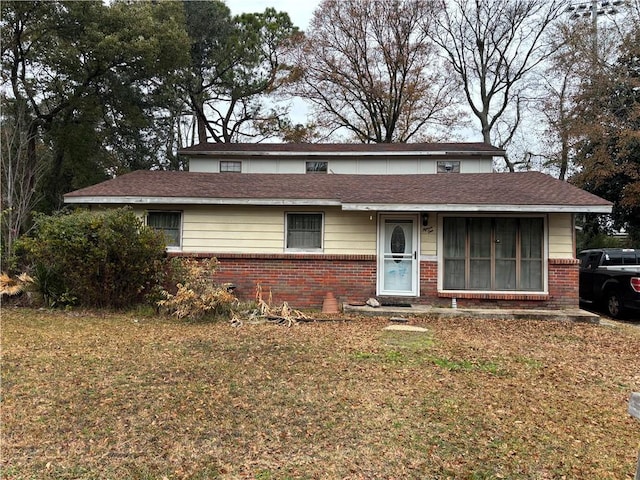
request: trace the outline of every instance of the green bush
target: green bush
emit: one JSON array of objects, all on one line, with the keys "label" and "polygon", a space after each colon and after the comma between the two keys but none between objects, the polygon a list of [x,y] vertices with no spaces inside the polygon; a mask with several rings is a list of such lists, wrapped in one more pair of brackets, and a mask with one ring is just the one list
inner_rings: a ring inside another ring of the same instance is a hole
[{"label": "green bush", "polygon": [[162,277],[165,260],[165,243],[162,235],[147,226],[129,209],[124,208],[93,212],[83,210],[50,216],[38,215],[35,219],[34,229],[30,235],[19,240],[16,246],[16,255],[23,269],[27,269],[35,279],[35,283],[49,306],[77,305],[89,307],[123,308],[142,302],[148,294],[157,289]]}]

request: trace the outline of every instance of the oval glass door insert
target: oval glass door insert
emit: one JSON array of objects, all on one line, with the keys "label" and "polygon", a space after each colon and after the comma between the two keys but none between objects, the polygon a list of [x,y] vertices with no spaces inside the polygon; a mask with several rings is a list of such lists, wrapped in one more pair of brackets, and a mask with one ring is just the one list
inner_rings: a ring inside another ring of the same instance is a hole
[{"label": "oval glass door insert", "polygon": [[[406,240],[404,229],[401,226],[397,225],[392,232],[390,240],[390,249],[392,254],[405,254]],[[402,255],[394,255],[393,257],[395,262],[398,263],[402,260]]]}]

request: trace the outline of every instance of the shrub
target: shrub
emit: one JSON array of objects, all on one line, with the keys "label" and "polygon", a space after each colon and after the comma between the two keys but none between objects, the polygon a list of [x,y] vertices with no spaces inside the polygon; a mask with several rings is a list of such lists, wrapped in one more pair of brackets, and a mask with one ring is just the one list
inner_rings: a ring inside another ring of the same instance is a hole
[{"label": "shrub", "polygon": [[126,307],[140,302],[160,283],[165,255],[165,246],[163,236],[147,226],[128,208],[94,212],[83,210],[70,213],[61,213],[50,216],[38,215],[35,219],[34,229],[30,236],[20,239],[16,246],[16,257],[29,269],[41,294],[49,306],[78,305],[92,307]]},{"label": "shrub", "polygon": [[216,259],[198,260],[182,258],[177,258],[172,261],[171,269],[174,277],[180,280],[175,286],[176,293],[174,294],[166,290],[162,292],[163,299],[157,302],[159,306],[167,312],[180,318],[198,319],[209,316],[213,317],[224,314],[229,315],[233,306],[237,305],[237,299],[231,292],[228,284],[217,285],[213,281],[213,277],[217,268],[218,263]]}]

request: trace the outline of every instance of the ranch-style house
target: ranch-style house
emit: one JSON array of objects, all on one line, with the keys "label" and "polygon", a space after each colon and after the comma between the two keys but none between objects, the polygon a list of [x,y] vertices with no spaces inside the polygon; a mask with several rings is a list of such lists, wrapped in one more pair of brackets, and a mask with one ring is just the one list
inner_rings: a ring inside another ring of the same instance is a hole
[{"label": "ranch-style house", "polygon": [[65,203],[96,209],[130,205],[147,224],[166,233],[169,254],[199,258],[216,257],[220,263],[215,282],[232,282],[240,299],[252,299],[258,285],[278,302],[285,301],[297,308],[320,308],[327,292],[332,292],[340,302],[362,303],[372,296],[384,302],[440,306],[449,305],[454,297],[459,307],[578,308],[578,265],[575,255],[575,215],[583,213],[611,213],[610,202],[540,172],[496,173],[493,168],[495,158],[505,154],[502,150],[480,143],[383,144],[215,144],[205,143],[178,152],[189,158],[189,171],[136,171],[65,195]]}]

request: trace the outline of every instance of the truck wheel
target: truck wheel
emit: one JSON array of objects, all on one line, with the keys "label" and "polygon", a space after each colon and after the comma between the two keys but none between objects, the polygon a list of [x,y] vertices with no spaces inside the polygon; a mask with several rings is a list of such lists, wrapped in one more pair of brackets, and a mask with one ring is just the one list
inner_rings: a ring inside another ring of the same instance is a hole
[{"label": "truck wheel", "polygon": [[618,293],[614,290],[608,292],[607,297],[607,311],[610,316],[617,319],[621,318],[623,314],[623,309]]}]

